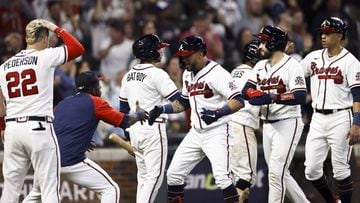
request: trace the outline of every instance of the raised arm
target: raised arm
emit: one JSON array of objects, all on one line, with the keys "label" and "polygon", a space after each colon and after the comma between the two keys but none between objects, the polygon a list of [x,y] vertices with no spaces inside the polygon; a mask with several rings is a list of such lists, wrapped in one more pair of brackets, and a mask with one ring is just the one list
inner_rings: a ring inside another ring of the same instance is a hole
[{"label": "raised arm", "polygon": [[64,43],[67,51],[67,61],[70,61],[76,58],[84,53],[85,49],[81,43],[72,35],[68,32],[64,30],[64,29],[57,26],[49,21],[45,20],[43,20],[44,24],[45,27],[49,30],[57,34],[59,38],[61,38]]}]

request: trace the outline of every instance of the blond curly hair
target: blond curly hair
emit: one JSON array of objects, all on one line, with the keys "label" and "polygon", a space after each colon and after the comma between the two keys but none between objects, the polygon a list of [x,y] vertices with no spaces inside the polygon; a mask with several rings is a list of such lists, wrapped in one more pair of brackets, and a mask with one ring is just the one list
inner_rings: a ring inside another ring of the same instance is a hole
[{"label": "blond curly hair", "polygon": [[40,36],[43,36],[42,32],[43,33],[48,35],[48,31],[46,27],[45,28],[44,20],[42,19],[37,19],[30,21],[27,25],[25,29],[26,35],[25,37],[26,43],[31,45],[32,44],[36,43],[39,39]]}]

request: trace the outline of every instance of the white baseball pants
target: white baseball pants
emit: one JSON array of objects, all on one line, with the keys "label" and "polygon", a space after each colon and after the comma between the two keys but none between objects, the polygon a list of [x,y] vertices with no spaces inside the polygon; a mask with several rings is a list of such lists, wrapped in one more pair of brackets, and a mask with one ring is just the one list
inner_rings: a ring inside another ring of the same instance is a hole
[{"label": "white baseball pants", "polygon": [[41,190],[41,197],[44,202],[58,203],[60,200],[59,190],[60,184],[60,158],[59,149],[56,136],[53,128],[52,123],[33,121],[19,122],[13,121],[6,123],[5,135],[4,156],[3,166],[4,188],[0,202],[3,203],[18,203],[21,189],[24,183],[25,178],[31,163],[34,169],[34,180],[36,180]]},{"label": "white baseball pants", "polygon": [[202,132],[199,132],[192,128],[190,130],[177,148],[167,172],[167,181],[168,185],[183,185],[186,177],[197,164],[206,156],[210,161],[216,185],[223,190],[233,184],[230,177],[229,136],[229,128],[228,123],[220,126],[217,126],[211,129],[207,129]]},{"label": "white baseball pants", "polygon": [[268,203],[284,203],[285,194],[286,192],[295,203],[304,203],[309,202],[302,190],[294,179],[290,174],[289,167],[295,152],[295,150],[300,139],[304,125],[301,118],[291,118],[272,123],[264,123],[263,128],[263,144],[264,154],[269,170],[268,178],[269,180],[269,194]]}]

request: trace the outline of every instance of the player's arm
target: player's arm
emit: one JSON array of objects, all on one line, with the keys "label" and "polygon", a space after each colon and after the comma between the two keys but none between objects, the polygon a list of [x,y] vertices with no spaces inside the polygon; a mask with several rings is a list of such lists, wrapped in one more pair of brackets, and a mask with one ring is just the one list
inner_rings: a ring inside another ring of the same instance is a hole
[{"label": "player's arm", "polygon": [[0,91],[0,129],[1,131],[5,130],[5,122],[4,118],[6,114],[6,109],[4,101],[5,101],[4,97],[2,93],[2,91]]},{"label": "player's arm", "polygon": [[155,106],[149,113],[149,120],[148,118],[149,125],[152,125],[154,122],[156,118],[157,118],[163,113],[169,114],[170,113],[178,113],[184,111],[190,107],[190,104],[188,99],[183,96],[178,92],[169,98],[168,99],[172,102],[164,105]]},{"label": "player's arm", "polygon": [[220,118],[227,115],[231,114],[239,110],[243,107],[244,107],[244,102],[241,96],[240,92],[237,92],[239,93],[233,95],[223,107],[216,110],[211,110],[203,109],[203,111],[201,113],[201,119],[208,125],[216,121]]},{"label": "player's arm", "polygon": [[349,144],[352,145],[360,141],[360,86],[356,87],[351,88],[351,92],[353,97],[353,123],[351,127],[348,135],[349,139]]},{"label": "player's arm", "polygon": [[45,20],[44,21],[44,26],[49,30],[57,34],[59,38],[63,39],[62,40],[65,44],[66,49],[67,61],[70,61],[83,54],[85,50],[85,49],[83,46],[73,35],[66,31],[62,28],[57,26],[49,21]]},{"label": "player's arm", "polygon": [[100,120],[102,120],[107,123],[111,124],[117,127],[126,128],[135,123],[138,121],[146,119],[147,116],[145,111],[140,108],[138,108],[136,112],[132,114],[126,114],[118,111],[110,106],[106,101],[99,97],[92,96],[92,97],[94,104],[96,117]]}]

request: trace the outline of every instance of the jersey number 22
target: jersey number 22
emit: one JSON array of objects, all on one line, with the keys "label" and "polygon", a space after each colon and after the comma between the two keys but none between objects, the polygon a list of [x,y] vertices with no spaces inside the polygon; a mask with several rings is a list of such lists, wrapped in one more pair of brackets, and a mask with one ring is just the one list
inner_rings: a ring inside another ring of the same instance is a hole
[{"label": "jersey number 22", "polygon": [[[16,72],[10,72],[6,74],[6,81],[8,82],[8,86],[7,84],[9,98],[13,98],[17,97],[33,95],[38,93],[38,88],[36,85],[32,85],[37,81],[35,71],[32,69],[26,69],[21,72],[22,73]],[[20,79],[22,79],[21,85],[20,83]]]}]

